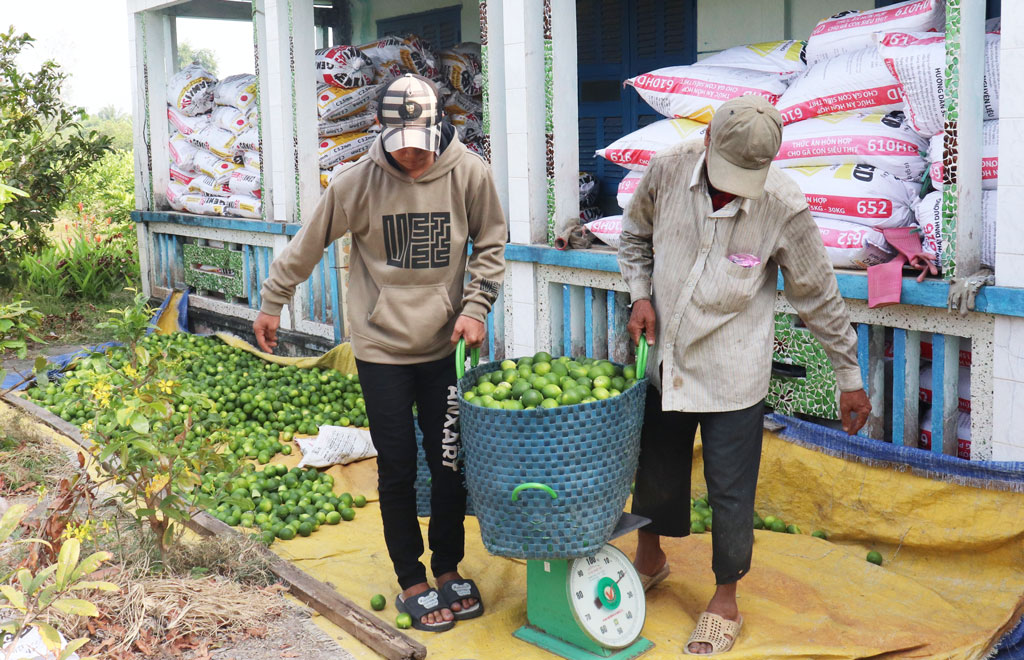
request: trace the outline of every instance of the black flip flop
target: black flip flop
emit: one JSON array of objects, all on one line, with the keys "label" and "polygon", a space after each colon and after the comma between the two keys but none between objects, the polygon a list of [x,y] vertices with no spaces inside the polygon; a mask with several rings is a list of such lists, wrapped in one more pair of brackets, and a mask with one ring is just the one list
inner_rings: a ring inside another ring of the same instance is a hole
[{"label": "black flip flop", "polygon": [[414,629],[431,632],[444,632],[454,627],[455,620],[432,624],[421,622],[422,617],[448,607],[439,594],[435,589],[430,589],[404,601],[400,593],[396,596],[395,605],[399,612],[409,614],[412,620],[412,625]]},{"label": "black flip flop", "polygon": [[[452,612],[456,620],[466,620],[480,617],[484,612],[484,607],[481,595],[473,580],[469,579],[453,579],[445,583],[441,590],[441,596],[446,602],[448,607]],[[478,601],[474,606],[458,611],[452,608],[452,604],[467,598],[474,598]]]}]

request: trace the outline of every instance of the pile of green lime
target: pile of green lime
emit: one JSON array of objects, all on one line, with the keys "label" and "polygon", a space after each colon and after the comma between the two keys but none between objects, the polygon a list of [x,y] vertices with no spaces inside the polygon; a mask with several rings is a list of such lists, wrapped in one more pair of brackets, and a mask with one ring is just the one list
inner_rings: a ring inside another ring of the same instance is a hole
[{"label": "pile of green lime", "polygon": [[251,463],[245,466],[240,474],[221,472],[203,474],[201,489],[221,500],[209,513],[228,525],[258,529],[262,540],[269,545],[276,539],[289,540],[297,536],[308,536],[324,524],[331,525],[353,520],[357,514],[353,507],[365,506],[367,500],[361,495],[354,497],[347,492],[336,496],[333,491],[334,478],[315,469],[289,468],[282,465],[269,465],[261,471],[254,470]]},{"label": "pile of green lime", "polygon": [[[706,494],[690,500],[690,527],[691,533],[701,533],[712,530],[713,520],[713,511]],[[802,534],[800,527],[794,524],[788,524],[779,516],[770,515],[763,518],[755,511],[753,518],[753,528],[759,530],[766,530],[783,533]],[[827,539],[827,533],[821,530],[816,530],[811,535],[819,538]]]},{"label": "pile of green lime", "polygon": [[619,366],[609,361],[590,358],[574,359],[565,356],[553,359],[547,352],[537,352],[535,356],[503,361],[498,370],[480,376],[475,385],[464,393],[464,399],[471,404],[494,409],[517,410],[567,406],[603,400],[619,395],[636,382],[636,365]]}]

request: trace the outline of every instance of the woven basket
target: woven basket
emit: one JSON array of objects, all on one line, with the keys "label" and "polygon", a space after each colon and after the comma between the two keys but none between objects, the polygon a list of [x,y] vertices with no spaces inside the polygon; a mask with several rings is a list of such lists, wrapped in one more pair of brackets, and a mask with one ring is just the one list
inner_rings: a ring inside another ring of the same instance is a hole
[{"label": "woven basket", "polygon": [[[431,513],[431,504],[430,500],[431,490],[431,476],[422,445],[423,441],[423,436],[417,421],[414,425],[416,437],[417,455],[417,471],[415,484],[417,517],[429,517]],[[474,515],[471,497],[467,499],[466,515]],[[464,477],[464,467],[462,471]]]},{"label": "woven basket", "polygon": [[578,558],[591,555],[607,542],[623,510],[637,466],[647,380],[642,378],[620,395],[605,400],[557,408],[514,411],[484,408],[464,401],[461,396],[474,385],[479,377],[501,367],[494,361],[470,370],[459,382],[461,430],[468,490],[475,506],[485,548],[494,555],[526,559]]}]

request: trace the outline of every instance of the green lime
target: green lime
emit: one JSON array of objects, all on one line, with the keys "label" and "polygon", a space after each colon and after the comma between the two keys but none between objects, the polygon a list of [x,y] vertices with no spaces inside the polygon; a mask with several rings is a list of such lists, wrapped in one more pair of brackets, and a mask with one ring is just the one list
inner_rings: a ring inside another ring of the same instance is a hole
[{"label": "green lime", "polygon": [[763,518],[763,522],[766,529],[771,529],[772,525],[778,520],[774,515],[770,515]]},{"label": "green lime", "polygon": [[518,367],[515,361],[506,359],[506,360],[502,361],[500,366],[502,370],[514,369]]},{"label": "green lime", "polygon": [[365,506],[367,502],[366,496],[362,495],[358,495],[353,498],[353,503],[356,508],[361,508]]},{"label": "green lime", "polygon": [[492,398],[497,401],[502,402],[510,399],[512,395],[511,388],[502,386],[498,386],[492,394]]},{"label": "green lime", "polygon": [[787,531],[787,527],[783,520],[775,519],[770,526],[771,531],[784,533]]},{"label": "green lime", "polygon": [[537,375],[543,376],[547,376],[551,371],[551,364],[547,362],[538,362],[533,365],[533,373]]},{"label": "green lime", "polygon": [[826,532],[822,530],[814,530],[811,535],[814,537],[820,538],[826,540],[827,540],[828,537]]},{"label": "green lime", "polygon": [[502,408],[506,410],[523,410],[525,407],[520,401],[512,399],[502,402]]},{"label": "green lime", "polygon": [[288,526],[283,526],[278,532],[276,536],[282,540],[290,540],[294,538],[296,534],[296,530]]},{"label": "green lime", "polygon": [[341,520],[341,514],[336,511],[331,511],[326,514],[325,521],[328,524],[333,525],[338,524]]},{"label": "green lime", "polygon": [[549,384],[544,386],[541,390],[541,392],[545,398],[556,399],[562,394],[562,389],[556,385],[552,384]]},{"label": "green lime", "polygon": [[550,363],[552,358],[550,354],[546,352],[542,351],[537,353],[533,356],[533,363]]},{"label": "green lime", "polygon": [[558,404],[556,400],[552,398],[544,398],[541,403],[539,407],[546,408],[557,408]]},{"label": "green lime", "polygon": [[787,525],[786,531],[791,534],[802,534],[801,530],[798,526],[794,524]]},{"label": "green lime", "polygon": [[528,388],[522,395],[520,400],[525,407],[536,407],[542,404],[544,397],[542,393],[534,389]]},{"label": "green lime", "polygon": [[304,537],[308,537],[313,531],[313,526],[309,521],[299,523],[297,530],[298,534]]},{"label": "green lime", "polygon": [[882,555],[877,551],[872,550],[866,555],[866,560],[871,563],[881,566],[883,562]]},{"label": "green lime", "polygon": [[753,517],[753,528],[759,530],[765,529],[765,524],[763,520],[755,514]]},{"label": "green lime", "polygon": [[381,594],[375,594],[371,599],[370,604],[372,609],[376,611],[382,611],[386,606],[386,601],[385,597]]},{"label": "green lime", "polygon": [[412,624],[412,620],[411,616],[407,613],[400,613],[396,618],[396,624],[397,628],[402,629],[407,629],[411,628]]},{"label": "green lime", "polygon": [[340,513],[342,519],[346,521],[351,521],[355,519],[356,513],[354,509],[348,508],[343,508]]},{"label": "green lime", "polygon": [[690,529],[691,533],[699,534],[705,532],[705,526],[703,522],[699,521],[692,521]]},{"label": "green lime", "polygon": [[567,391],[562,393],[558,400],[559,404],[564,406],[573,405],[580,403],[581,399],[575,391]]}]

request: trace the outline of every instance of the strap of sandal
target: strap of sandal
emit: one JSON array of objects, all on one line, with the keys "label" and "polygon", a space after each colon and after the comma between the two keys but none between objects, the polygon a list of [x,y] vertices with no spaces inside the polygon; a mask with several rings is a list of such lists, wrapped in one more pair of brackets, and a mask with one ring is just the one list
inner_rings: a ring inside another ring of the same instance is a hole
[{"label": "strap of sandal", "polygon": [[480,602],[482,601],[481,595],[474,581],[470,579],[456,579],[446,582],[441,589],[442,596],[448,604],[463,599],[472,598]]},{"label": "strap of sandal", "polygon": [[692,643],[706,643],[711,645],[713,654],[730,650],[738,637],[742,624],[742,618],[738,621],[732,621],[710,612],[705,611],[701,615],[694,630],[686,644],[687,652]]},{"label": "strap of sandal", "polygon": [[402,600],[402,604],[405,609],[414,620],[418,621],[423,617],[446,607],[446,603],[442,602],[440,595],[435,589],[430,589],[420,594]]}]

